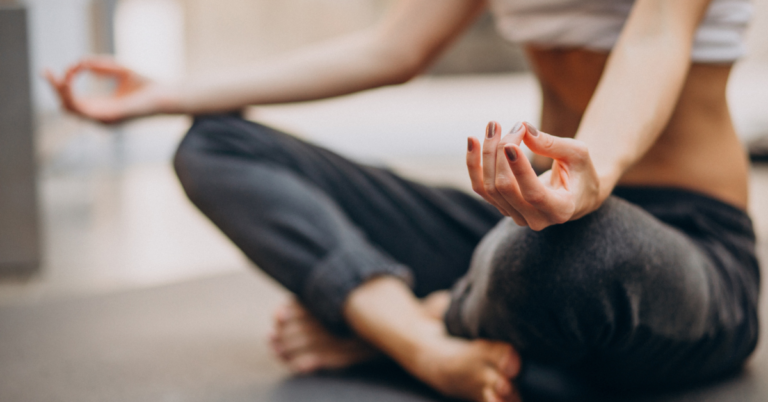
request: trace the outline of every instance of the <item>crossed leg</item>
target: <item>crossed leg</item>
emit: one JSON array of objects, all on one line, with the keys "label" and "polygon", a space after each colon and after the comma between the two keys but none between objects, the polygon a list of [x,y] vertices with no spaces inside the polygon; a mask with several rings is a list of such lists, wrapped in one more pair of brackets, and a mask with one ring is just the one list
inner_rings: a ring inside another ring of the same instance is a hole
[{"label": "crossed leg", "polygon": [[[336,336],[352,331],[371,346],[394,359],[408,371],[446,395],[474,401],[500,401],[517,399],[510,380],[518,374],[521,360],[507,343],[449,337],[442,320],[428,313],[417,298],[448,287],[467,271],[472,251],[479,240],[501,217],[493,207],[455,190],[431,188],[404,180],[385,170],[363,166],[269,128],[229,116],[211,116],[198,118],[179,148],[174,163],[181,182],[190,199],[260,268],[294,293],[313,319],[285,321],[302,324],[305,333],[312,327],[316,334],[303,340],[325,345],[323,353],[307,354],[294,365],[303,370],[347,364],[371,352],[357,343],[340,341]],[[279,346],[288,349],[286,331],[278,335]],[[338,353],[342,348],[354,355]]]},{"label": "crossed leg", "polygon": [[[735,251],[737,244],[755,244],[745,215],[730,206],[717,206],[717,211],[728,213],[728,219],[713,218],[712,205],[720,202],[681,190],[623,188],[617,193],[646,207],[647,211],[618,197],[611,197],[596,211],[580,219],[536,232],[505,219],[485,237],[479,246],[469,272],[452,290],[452,301],[445,318],[450,333],[458,336],[503,340],[515,345],[525,361],[562,369],[574,375],[583,383],[621,391],[673,387],[710,380],[738,369],[754,349],[757,339],[757,280],[748,247],[743,251]],[[730,241],[743,237],[744,242],[718,243],[717,235]]]}]

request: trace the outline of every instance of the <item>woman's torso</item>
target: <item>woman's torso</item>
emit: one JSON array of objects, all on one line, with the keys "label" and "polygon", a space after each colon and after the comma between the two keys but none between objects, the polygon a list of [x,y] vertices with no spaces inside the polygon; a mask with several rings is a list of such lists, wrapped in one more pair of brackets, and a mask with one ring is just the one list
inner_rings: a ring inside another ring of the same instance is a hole
[{"label": "woman's torso", "polygon": [[[650,150],[634,165],[627,170],[620,181],[620,185],[678,187],[704,193],[745,210],[747,203],[747,159],[733,128],[726,100],[725,92],[731,64],[709,64],[693,63],[676,107],[666,127]],[[560,136],[572,137],[600,78],[607,59],[607,53],[580,49],[564,49],[542,48],[528,45],[527,52],[532,67],[540,81],[543,95],[541,130]]]},{"label": "woman's torso", "polygon": [[[743,34],[752,13],[751,0],[712,0],[695,35],[690,57],[693,63],[675,110],[664,131],[647,154],[624,174],[619,184],[643,186],[672,186],[699,191],[744,209],[747,203],[747,160],[732,126],[725,96],[726,85],[731,66],[744,51]],[[488,0],[494,13],[498,32],[507,40],[526,43],[528,56],[541,84],[543,95],[542,130],[561,136],[573,136],[602,73],[609,51],[614,45],[634,4],[634,0]]]}]

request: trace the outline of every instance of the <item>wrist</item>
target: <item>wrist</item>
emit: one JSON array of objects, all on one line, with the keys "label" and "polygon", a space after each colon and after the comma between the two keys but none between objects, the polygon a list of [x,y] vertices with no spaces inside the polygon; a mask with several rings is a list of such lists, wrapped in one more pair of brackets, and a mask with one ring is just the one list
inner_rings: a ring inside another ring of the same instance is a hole
[{"label": "wrist", "polygon": [[593,157],[593,164],[599,187],[598,192],[598,197],[600,205],[610,196],[614,188],[623,174],[626,164],[619,160],[612,158],[601,158],[597,155]]},{"label": "wrist", "polygon": [[612,193],[618,181],[621,176],[620,172],[615,170],[609,171],[598,171],[598,185],[599,185],[597,194],[598,202],[594,209],[599,208]]},{"label": "wrist", "polygon": [[150,90],[151,101],[149,102],[151,109],[150,114],[172,114],[185,113],[181,98],[182,99],[180,87],[178,85],[166,84],[153,84],[153,86]]}]

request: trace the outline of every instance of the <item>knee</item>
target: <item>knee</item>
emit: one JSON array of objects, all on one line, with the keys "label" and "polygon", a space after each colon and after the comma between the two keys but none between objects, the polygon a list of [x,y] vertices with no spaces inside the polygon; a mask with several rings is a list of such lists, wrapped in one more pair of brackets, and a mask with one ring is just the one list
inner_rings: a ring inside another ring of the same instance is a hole
[{"label": "knee", "polygon": [[[599,291],[617,280],[642,273],[647,268],[650,251],[642,233],[646,229],[642,223],[634,223],[643,219],[634,217],[636,211],[626,208],[626,203],[617,203],[610,199],[598,211],[579,220],[553,226],[541,231],[534,231],[526,228],[516,231],[496,248],[493,260],[493,284],[500,288],[499,294],[523,293],[531,297],[561,298],[565,295],[576,296],[583,294],[587,296]],[[515,292],[505,287],[540,289],[538,293],[519,289]]]},{"label": "knee", "polygon": [[198,175],[199,165],[206,151],[206,145],[208,136],[206,128],[196,119],[194,123],[183,138],[177,148],[173,158],[173,166],[177,176],[183,188],[187,194],[191,199],[196,187],[195,182]]},{"label": "knee", "polygon": [[233,125],[233,117],[225,115],[206,115],[195,117],[192,125],[185,135],[177,148],[173,161],[177,173],[185,172],[189,169],[193,168],[202,155],[211,154],[226,147],[227,137],[232,135]]},{"label": "knee", "polygon": [[557,310],[572,307],[575,300],[582,300],[592,294],[600,284],[605,284],[609,271],[603,266],[604,259],[579,246],[576,242],[566,240],[569,236],[565,236],[565,225],[560,225],[544,231],[534,231],[527,228],[518,231],[504,246],[497,248],[491,263],[490,278],[487,297],[490,303],[505,305],[507,309],[531,311],[546,308]]},{"label": "knee", "polygon": [[[538,232],[527,229],[516,230],[509,236],[496,244],[491,261],[491,276],[487,293],[488,303],[496,307],[496,317],[488,317],[487,323],[494,320],[532,325],[545,332],[578,334],[578,338],[593,345],[602,342],[607,333],[615,333],[628,324],[620,320],[636,317],[642,311],[657,311],[667,305],[686,306],[685,311],[696,311],[692,306],[703,305],[706,283],[701,271],[692,268],[703,264],[702,260],[689,252],[691,246],[643,212],[627,203],[610,200],[605,207],[580,220],[554,226]],[[703,322],[703,316],[672,318],[696,326]]]},{"label": "knee", "polygon": [[177,148],[173,158],[173,167],[182,186],[189,198],[194,202],[209,190],[207,186],[211,183],[210,176],[214,170],[212,165],[216,164],[216,154],[226,150],[227,137],[232,129],[230,121],[233,117],[224,115],[196,116],[193,124],[183,138]]}]

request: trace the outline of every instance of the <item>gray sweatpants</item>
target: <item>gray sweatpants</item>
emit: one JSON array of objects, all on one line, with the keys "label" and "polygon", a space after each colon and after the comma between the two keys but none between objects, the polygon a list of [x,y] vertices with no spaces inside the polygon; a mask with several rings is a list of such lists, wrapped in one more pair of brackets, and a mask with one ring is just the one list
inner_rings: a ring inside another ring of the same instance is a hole
[{"label": "gray sweatpants", "polygon": [[519,350],[526,365],[534,364],[575,374],[585,381],[624,387],[667,386],[705,380],[737,369],[756,346],[758,326],[756,311],[759,275],[754,249],[755,239],[750,219],[743,211],[708,197],[680,189],[658,188],[620,188],[598,211],[579,220],[536,232],[515,225],[484,201],[455,190],[416,184],[384,169],[361,165],[268,127],[230,116],[198,117],[179,148],[174,163],[181,182],[189,197],[249,258],[293,293],[330,329],[344,332],[342,306],[350,291],[372,277],[386,274],[402,278],[420,296],[453,286],[453,299],[445,320],[452,335],[498,339],[509,342]]},{"label": "gray sweatpants", "polygon": [[477,246],[469,273],[453,287],[453,301],[445,319],[451,334],[504,340],[516,346],[526,360],[563,369],[574,375],[615,388],[663,387],[707,380],[738,368],[752,351],[758,339],[757,305],[759,277],[750,222],[742,211],[702,195],[674,189],[620,188],[615,193],[646,207],[648,211],[617,196],[610,197],[600,209],[582,219],[536,232],[516,225],[511,219],[502,220]]}]

